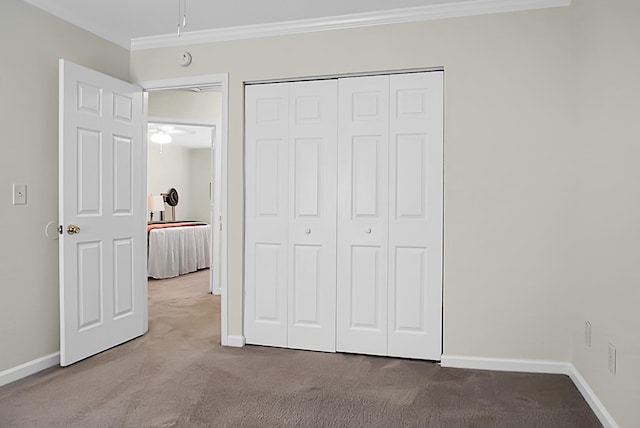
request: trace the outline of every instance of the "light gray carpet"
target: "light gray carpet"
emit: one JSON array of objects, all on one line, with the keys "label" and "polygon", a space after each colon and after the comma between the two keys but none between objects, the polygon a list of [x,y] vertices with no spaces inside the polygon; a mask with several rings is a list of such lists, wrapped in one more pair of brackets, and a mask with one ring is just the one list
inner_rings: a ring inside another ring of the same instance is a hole
[{"label": "light gray carpet", "polygon": [[150,330],[145,336],[63,369],[52,368],[0,389],[0,427],[386,427],[495,427],[516,428],[537,427],[579,428],[602,427],[568,377],[559,375],[544,375],[449,369],[427,362],[343,354],[332,354],[261,347],[224,348],[219,345],[219,299],[207,293],[209,271],[201,271],[178,279],[150,281]]}]

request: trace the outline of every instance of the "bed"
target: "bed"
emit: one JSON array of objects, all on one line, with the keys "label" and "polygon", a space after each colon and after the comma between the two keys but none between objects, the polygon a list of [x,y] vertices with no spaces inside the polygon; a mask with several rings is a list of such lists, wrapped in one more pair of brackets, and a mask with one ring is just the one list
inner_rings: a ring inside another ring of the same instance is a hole
[{"label": "bed", "polygon": [[157,279],[170,278],[210,267],[211,261],[211,225],[201,222],[169,222],[167,223],[152,223],[147,226],[148,236],[148,276]]}]

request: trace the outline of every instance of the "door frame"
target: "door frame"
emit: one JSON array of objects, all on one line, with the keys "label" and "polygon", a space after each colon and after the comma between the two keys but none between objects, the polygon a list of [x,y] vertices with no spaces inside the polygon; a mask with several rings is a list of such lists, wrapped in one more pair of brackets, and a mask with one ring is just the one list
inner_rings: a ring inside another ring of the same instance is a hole
[{"label": "door frame", "polygon": [[[222,106],[221,111],[220,136],[221,134],[220,144],[221,172],[220,194],[221,218],[220,223],[222,230],[220,236],[220,281],[219,285],[221,296],[221,344],[226,347],[229,341],[228,322],[229,315],[228,308],[228,90],[228,73],[214,74],[144,81],[135,83],[142,87],[145,93],[144,102],[144,127],[148,126],[148,92],[161,90],[198,88],[205,87],[215,87],[220,88]],[[147,157],[144,161],[144,168],[146,172]]]},{"label": "door frame", "polygon": [[[194,121],[168,117],[148,116],[147,123],[162,123],[170,125],[184,125],[212,129],[210,150],[211,154],[209,162],[209,170],[210,186],[209,195],[210,199],[209,204],[209,223],[212,227],[211,242],[211,266],[217,266],[219,270],[220,260],[220,226],[219,221],[221,217],[220,204],[220,191],[217,192],[217,183],[221,180],[221,175],[218,152],[220,151],[217,134],[220,127],[218,123],[214,122]],[[209,288],[211,293],[215,295],[220,295],[220,281],[219,274],[215,275],[210,273],[210,279]],[[216,183],[215,187],[212,185]]]}]

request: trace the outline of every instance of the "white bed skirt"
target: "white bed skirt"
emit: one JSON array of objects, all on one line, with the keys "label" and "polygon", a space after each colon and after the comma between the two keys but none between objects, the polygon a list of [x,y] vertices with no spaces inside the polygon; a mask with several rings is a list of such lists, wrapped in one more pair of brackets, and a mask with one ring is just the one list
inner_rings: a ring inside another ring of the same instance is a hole
[{"label": "white bed skirt", "polygon": [[211,259],[211,225],[203,225],[158,229],[154,229],[149,232],[148,241],[148,276],[156,279],[171,278],[201,269],[210,267]]}]

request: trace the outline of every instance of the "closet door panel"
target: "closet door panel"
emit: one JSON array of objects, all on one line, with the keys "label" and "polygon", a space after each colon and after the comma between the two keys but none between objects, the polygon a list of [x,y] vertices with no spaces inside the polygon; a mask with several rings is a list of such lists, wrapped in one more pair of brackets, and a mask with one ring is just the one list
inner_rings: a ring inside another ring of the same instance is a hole
[{"label": "closet door panel", "polygon": [[374,77],[348,78],[339,80],[338,205],[337,276],[337,351],[385,355],[387,346],[387,288],[388,158],[388,101],[389,81],[388,75]]},{"label": "closet door panel", "polygon": [[285,84],[247,86],[245,94],[245,167],[246,186],[245,227],[245,307],[244,318],[246,343],[276,346],[287,346],[287,295],[288,209],[288,153],[289,87]]},{"label": "closet door panel", "polygon": [[337,80],[332,80],[290,83],[289,142],[289,205],[288,290],[288,347],[322,351],[335,351],[336,215],[336,193],[337,181],[336,172],[337,128]]},{"label": "closet door panel", "polygon": [[442,320],[442,202],[443,176],[443,72],[430,72],[396,75],[390,77],[390,112],[389,189],[390,193],[389,216],[389,311],[388,352],[390,356],[440,360],[442,351],[441,342]]}]

